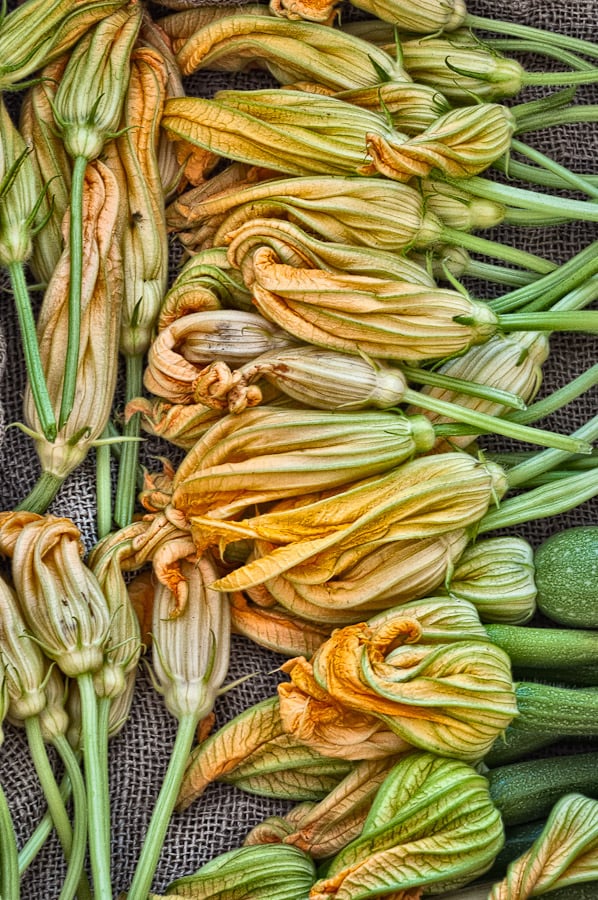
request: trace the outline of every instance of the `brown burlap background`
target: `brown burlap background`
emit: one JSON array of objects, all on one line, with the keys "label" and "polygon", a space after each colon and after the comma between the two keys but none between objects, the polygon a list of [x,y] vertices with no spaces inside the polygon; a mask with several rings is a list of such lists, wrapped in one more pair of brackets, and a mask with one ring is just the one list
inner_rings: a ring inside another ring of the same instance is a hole
[{"label": "brown burlap background", "polygon": [[[110,746],[110,773],[112,804],[113,879],[115,894],[128,886],[174,738],[175,724],[142,670],[130,720]],[[173,817],[153,887],[160,892],[174,876],[189,873],[217,854],[238,846],[249,829],[266,816],[289,808],[284,803],[255,798],[229,786],[214,785],[183,815]],[[0,400],[5,412],[0,417],[0,509],[10,509],[24,497],[38,476],[38,464],[30,440],[17,429],[5,425],[19,421],[25,377],[12,301],[4,279],[0,281]],[[471,13],[524,23],[589,39],[597,38],[598,0],[469,0]],[[23,733],[7,725],[0,755],[1,782],[6,791],[21,846],[43,812],[44,805],[29,758]],[[216,710],[219,725],[253,703],[274,693],[281,658],[240,638],[233,639],[230,682],[248,673],[254,676],[219,699]],[[561,263],[598,236],[598,229],[582,222],[543,230],[499,228],[491,235]],[[595,171],[597,126],[568,126],[524,137],[528,142],[579,173]],[[552,353],[546,365],[544,392],[554,389],[592,365],[597,359],[597,341],[584,335],[568,335],[551,339]],[[90,547],[94,540],[94,460],[93,455],[68,481],[51,508],[54,513],[73,517]],[[58,896],[64,868],[58,843],[52,838],[24,878],[22,900],[50,900]],[[571,513],[518,528],[518,532],[536,544],[561,527],[598,521],[594,501]],[[215,90],[227,86],[246,87],[269,85],[266,75],[238,76],[226,81],[220,73],[203,73],[189,82],[189,91],[211,96]],[[568,433],[596,412],[597,393],[586,396],[543,424]],[[527,56],[521,59],[528,69],[557,70],[563,66],[544,58]],[[166,449],[159,442],[148,440],[142,452],[146,464]],[[577,102],[598,103],[598,93],[592,88],[579,88]],[[9,95],[6,102],[15,111],[19,95]],[[508,446],[486,438],[482,446]],[[527,90],[526,99],[541,92]]]}]

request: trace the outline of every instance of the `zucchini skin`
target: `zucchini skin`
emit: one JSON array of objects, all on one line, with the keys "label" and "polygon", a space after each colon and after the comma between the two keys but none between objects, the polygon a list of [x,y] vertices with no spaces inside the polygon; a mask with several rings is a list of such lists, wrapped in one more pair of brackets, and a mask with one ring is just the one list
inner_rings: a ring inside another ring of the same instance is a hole
[{"label": "zucchini skin", "polygon": [[589,525],[566,529],[551,536],[537,549],[534,558],[536,584],[538,589],[537,602],[539,609],[552,621],[568,626],[582,628],[598,628],[598,526]]},{"label": "zucchini skin", "polygon": [[[484,775],[489,780],[491,798],[501,814],[505,827],[529,822],[547,816],[558,799],[566,793],[577,792],[598,800],[598,752],[556,756],[515,763],[492,769]],[[598,883],[595,891],[598,898]]]}]

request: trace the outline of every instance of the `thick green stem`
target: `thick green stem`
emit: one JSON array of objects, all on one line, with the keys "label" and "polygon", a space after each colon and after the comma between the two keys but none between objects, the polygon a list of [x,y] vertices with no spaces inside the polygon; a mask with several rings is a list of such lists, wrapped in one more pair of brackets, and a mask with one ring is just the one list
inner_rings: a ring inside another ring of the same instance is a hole
[{"label": "thick green stem", "polygon": [[598,198],[598,187],[584,180],[583,176],[577,175],[539,151],[516,139],[512,139],[511,144],[512,149],[526,156],[541,166],[562,179],[566,186],[585,193],[594,198]]},{"label": "thick green stem", "polygon": [[598,469],[573,475],[561,481],[528,490],[516,497],[503,501],[499,507],[490,511],[480,521],[477,528],[477,533],[482,534],[496,529],[512,527],[522,523],[563,513],[575,508],[598,494]]},{"label": "thick green stem", "polygon": [[106,813],[106,799],[102,794],[107,779],[101,770],[106,758],[106,753],[99,745],[98,713],[96,697],[91,674],[86,672],[77,678],[81,700],[82,727],[85,777],[88,807],[88,840],[91,860],[94,900],[112,900],[112,893],[110,873],[110,846],[106,839],[105,817]]},{"label": "thick green stem", "polygon": [[553,303],[584,284],[598,271],[598,242],[594,242],[563,264],[555,271],[538,279],[532,284],[519,288],[488,302],[495,313],[509,312],[524,307],[530,310],[530,304],[540,300],[542,308],[550,307]]},{"label": "thick green stem", "polygon": [[[139,447],[138,440],[126,442],[123,447],[119,467],[118,480],[115,504],[115,520],[119,527],[125,527],[132,521],[136,494],[136,477]],[[135,355],[126,357],[126,403],[142,394],[143,364],[143,355]],[[125,424],[123,434],[128,437],[139,438],[140,434],[140,414],[136,413]]]},{"label": "thick green stem", "polygon": [[38,718],[34,716],[25,720],[25,726],[30,754],[51,815],[59,839],[66,859],[70,860],[73,835],[70,820],[63,801],[51,766],[49,761]]},{"label": "thick green stem", "polygon": [[593,64],[568,51],[546,44],[539,45],[537,41],[532,41],[521,39],[484,39],[483,43],[493,49],[499,50],[501,52],[525,52],[540,53],[545,56],[556,59],[564,64],[569,65],[572,69],[582,71],[589,71],[595,68]]},{"label": "thick green stem", "polygon": [[[111,473],[111,450],[109,444],[103,444],[96,447],[95,451],[96,457],[96,516],[98,539],[105,537],[112,529],[112,496]],[[109,428],[105,427],[100,437],[105,438],[110,437]]]},{"label": "thick green stem", "polygon": [[511,421],[527,424],[537,421],[553,413],[574,400],[598,384],[598,363],[560,389],[539,401],[531,405],[525,410],[510,413],[508,417]]},{"label": "thick green stem", "polygon": [[13,262],[7,267],[14,296],[28,378],[41,428],[47,440],[54,441],[57,433],[57,426],[45,379],[36,332],[36,327],[24,273],[23,264],[19,262]]},{"label": "thick green stem", "polygon": [[567,217],[563,217],[549,216],[527,210],[519,209],[512,207],[508,207],[501,224],[510,225],[527,228],[550,227],[557,225],[565,224],[570,221]]},{"label": "thick green stem", "polygon": [[484,626],[492,642],[506,652],[515,666],[520,665],[534,668],[571,667],[595,663],[598,658],[598,631],[551,628],[537,628],[525,626],[489,624]]},{"label": "thick green stem", "polygon": [[526,72],[522,79],[525,86],[534,85],[559,86],[575,85],[593,83],[598,81],[598,70],[594,69],[592,70],[569,72],[565,71],[559,72]]},{"label": "thick green stem", "polygon": [[598,46],[588,41],[526,25],[467,14],[463,23],[464,27],[476,28],[494,33],[513,36],[532,41],[536,44],[537,52],[541,53],[544,45],[560,47],[587,56],[598,58]]},{"label": "thick green stem", "polygon": [[108,766],[108,751],[109,721],[110,711],[112,700],[106,697],[100,697],[98,701],[98,745],[102,756],[100,768],[100,773],[104,780],[101,790],[102,795],[105,801],[105,811],[103,819],[106,834],[105,838],[108,843],[110,842],[110,805],[109,801],[110,795],[109,791]]},{"label": "thick green stem", "polygon": [[49,472],[44,472],[40,477],[30,492],[19,504],[16,508],[18,510],[24,510],[41,514],[45,513],[57,494],[64,481],[63,477],[55,475]]},{"label": "thick green stem", "polygon": [[526,406],[521,397],[511,392],[458,378],[445,375],[435,371],[404,365],[400,367],[407,378],[411,381],[421,384],[438,387],[449,391],[462,393],[492,402],[504,404],[520,410],[525,410]]},{"label": "thick green stem", "polygon": [[[22,875],[35,859],[53,830],[53,823],[49,810],[46,811],[42,818],[26,842],[18,853],[18,861],[19,875]],[[62,779],[59,786],[60,796],[65,804],[71,794],[71,783],[69,778],[65,775]]]},{"label": "thick green stem", "polygon": [[598,333],[598,311],[557,311],[553,309],[540,312],[525,312],[500,315],[500,327],[506,331],[561,331],[591,333]]},{"label": "thick green stem", "polygon": [[[567,189],[569,184],[560,177],[548,170],[527,164],[511,158],[502,157],[493,164],[493,167],[512,178],[516,178],[525,181],[555,189]],[[598,186],[598,175],[588,173],[584,173],[579,175],[587,183]]]},{"label": "thick green stem", "polygon": [[[566,463],[569,458],[569,454],[558,449],[551,449],[535,455],[535,456],[525,462],[509,470],[508,477],[509,486],[513,488],[526,484],[529,480],[556,468],[562,463]],[[590,445],[598,439],[598,416],[595,416],[574,432],[574,437],[587,441]]]},{"label": "thick green stem", "polygon": [[562,125],[588,123],[598,121],[598,105],[584,105],[580,104],[556,111],[549,116],[545,114],[516,115],[516,134],[522,134]]},{"label": "thick green stem", "polygon": [[167,829],[176,801],[194,738],[197,722],[196,715],[188,715],[180,719],[174,747],[170,759],[167,771],[156,803],[131,885],[127,895],[128,900],[146,900],[153,878]]},{"label": "thick green stem", "polygon": [[53,745],[59,754],[64,766],[68,781],[68,785],[72,786],[74,810],[73,838],[69,863],[65,880],[58,900],[70,900],[76,893],[78,900],[92,900],[92,894],[88,879],[83,869],[87,845],[87,801],[84,781],[79,765],[78,758],[64,735],[57,735],[53,741]]},{"label": "thick green stem", "polygon": [[574,200],[536,192],[500,183],[490,181],[478,176],[474,176],[470,178],[455,180],[445,179],[473,195],[508,205],[556,216],[562,216],[583,221],[598,221],[598,206],[590,201]]},{"label": "thick green stem", "polygon": [[76,386],[80,338],[83,247],[83,193],[84,179],[87,162],[86,157],[75,157],[71,185],[69,242],[70,252],[70,273],[68,303],[68,331],[64,375],[59,422],[60,429],[64,426],[73,408]]},{"label": "thick green stem", "polygon": [[548,274],[556,269],[556,265],[533,254],[458,230],[443,226],[442,238],[448,243],[460,246],[469,251],[478,253],[498,259],[504,260],[522,268],[542,274]]},{"label": "thick green stem", "polygon": [[4,792],[0,786],[0,855],[2,862],[0,866],[0,896],[9,900],[19,900],[20,894],[19,871],[17,846],[12,819]]},{"label": "thick green stem", "polygon": [[[519,440],[550,447],[558,447],[568,453],[589,452],[591,449],[586,443],[575,438],[525,426],[517,426],[513,429],[513,423],[505,419],[491,416],[478,411],[444,401],[432,396],[407,389],[404,393],[404,401],[452,418],[457,422],[465,422],[481,432],[501,434]],[[451,434],[450,426],[439,425],[434,428],[438,436],[446,436]]]},{"label": "thick green stem", "polygon": [[523,286],[532,283],[538,279],[539,273],[515,269],[511,269],[488,263],[472,258],[469,261],[466,269],[463,274],[468,276],[481,278],[487,281],[513,287]]}]

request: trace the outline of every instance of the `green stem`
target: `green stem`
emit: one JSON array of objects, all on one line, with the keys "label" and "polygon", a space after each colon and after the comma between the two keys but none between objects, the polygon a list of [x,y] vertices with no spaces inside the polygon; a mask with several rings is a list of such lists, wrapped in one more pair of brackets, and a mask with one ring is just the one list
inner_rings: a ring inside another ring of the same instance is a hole
[{"label": "green stem", "polygon": [[18,510],[24,510],[41,514],[45,513],[57,494],[64,481],[63,477],[55,475],[50,472],[43,472],[28,495],[22,500],[16,508]]},{"label": "green stem", "polygon": [[504,260],[522,268],[542,274],[547,274],[556,269],[556,265],[533,254],[483,238],[478,236],[445,226],[443,226],[442,238],[448,243],[460,246],[469,251]]},{"label": "green stem", "polygon": [[[535,456],[525,462],[510,469],[508,476],[509,486],[513,488],[526,484],[528,480],[558,467],[560,463],[566,463],[569,458],[569,454],[558,449],[551,449],[535,455]],[[598,416],[595,416],[574,432],[575,437],[586,441],[590,444],[598,439]]]},{"label": "green stem", "polygon": [[502,502],[500,506],[486,514],[478,524],[477,533],[482,534],[497,529],[507,528],[536,519],[557,515],[575,508],[598,494],[598,469],[590,472],[580,472],[560,481],[525,491],[520,495]]},{"label": "green stem", "polygon": [[[567,293],[556,302],[553,302],[554,299],[548,291],[545,295],[541,295],[524,307],[525,312],[533,312],[549,308],[556,311],[583,309],[595,300],[598,296],[598,275],[590,275],[582,284]],[[559,294],[562,290],[562,285],[559,291]]]},{"label": "green stem", "polygon": [[12,819],[3,789],[0,786],[0,854],[2,862],[0,869],[0,896],[9,900],[19,900],[20,894],[19,871],[17,846]]},{"label": "green stem", "polygon": [[556,216],[567,216],[568,218],[594,222],[598,221],[598,206],[589,201],[569,199],[536,192],[488,180],[478,176],[474,176],[469,178],[456,180],[449,179],[445,180],[476,196],[491,200],[508,205]]},{"label": "green stem", "polygon": [[521,424],[528,424],[542,419],[558,410],[598,384],[598,363],[560,389],[539,401],[531,405],[527,409],[509,414],[508,418]]},{"label": "green stem", "polygon": [[538,298],[542,298],[542,306],[549,306],[575,289],[582,285],[598,271],[598,241],[595,241],[559,267],[556,271],[536,280],[533,284],[522,287],[489,301],[489,305],[495,312],[500,313],[511,311],[523,307],[527,307]]},{"label": "green stem", "polygon": [[507,331],[559,331],[578,332],[594,334],[598,332],[598,311],[557,311],[553,309],[540,312],[525,312],[505,314],[499,317],[501,328]]},{"label": "green stem", "polygon": [[[515,423],[433,397],[419,392],[406,389],[403,396],[404,401],[449,417],[458,422],[465,422],[481,432],[507,436],[515,439],[540,445],[564,450],[568,453],[590,452],[590,447],[583,441],[564,435],[520,425],[513,428]],[[437,436],[448,436],[453,433],[450,426],[438,425],[434,429]]]},{"label": "green stem", "polygon": [[[49,811],[47,810],[27,841],[23,846],[18,855],[18,861],[19,875],[22,875],[35,859],[53,830],[53,825],[52,818]],[[71,792],[71,783],[69,778],[65,775],[62,779],[59,786],[60,796],[65,804]]]},{"label": "green stem", "polygon": [[464,27],[476,28],[495,33],[514,36],[532,41],[536,44],[537,52],[541,52],[544,45],[560,47],[584,55],[592,57],[598,57],[598,46],[588,41],[526,25],[467,14],[463,23]]},{"label": "green stem", "polygon": [[510,225],[527,228],[550,227],[567,223],[571,220],[567,217],[548,216],[528,210],[518,209],[514,207],[507,207],[504,217],[501,224]]},{"label": "green stem", "polygon": [[499,50],[501,52],[525,52],[540,53],[545,56],[556,59],[566,65],[569,65],[572,69],[582,71],[589,71],[595,68],[592,64],[576,55],[567,51],[547,44],[539,45],[537,41],[532,41],[521,39],[484,39],[483,43],[493,49]]},{"label": "green stem", "polygon": [[39,720],[35,715],[25,720],[25,726],[30,754],[52,818],[66,860],[70,860],[72,843],[72,828],[59,788],[49,761],[40,726]]},{"label": "green stem", "polygon": [[[513,178],[556,189],[568,189],[568,183],[552,172],[509,158],[502,157],[493,164],[493,167]],[[586,183],[592,184],[593,186],[598,185],[598,175],[585,173],[580,175]]]},{"label": "green stem", "polygon": [[521,397],[511,392],[449,376],[431,370],[405,365],[400,367],[408,379],[416,383],[437,387],[457,393],[462,393],[492,402],[499,403],[524,411],[527,407]]},{"label": "green stem", "polygon": [[153,878],[171,815],[174,808],[194,738],[197,722],[196,715],[187,715],[180,719],[175,742],[165,777],[156,803],[130,888],[127,895],[128,900],[146,900]]},{"label": "green stem", "polygon": [[551,628],[537,628],[526,626],[490,624],[484,626],[492,642],[505,651],[510,658],[513,665],[548,668],[561,666],[572,667],[594,663],[598,658],[598,631]]},{"label": "green stem", "polygon": [[539,277],[538,273],[503,267],[471,258],[468,263],[466,270],[463,274],[472,277],[477,277],[491,282],[514,287],[524,286],[533,282]]},{"label": "green stem", "polygon": [[57,434],[57,426],[45,379],[36,332],[36,327],[24,273],[23,264],[19,262],[13,262],[7,267],[14,296],[28,378],[41,428],[48,441],[54,441]]},{"label": "green stem", "polygon": [[567,186],[585,193],[594,198],[598,198],[598,188],[584,180],[583,176],[577,175],[539,151],[516,139],[512,139],[511,144],[512,149],[526,156],[543,168],[560,177]]},{"label": "green stem", "polygon": [[598,105],[583,105],[579,104],[555,111],[549,118],[546,114],[530,115],[516,115],[516,133],[519,134],[546,129],[562,125],[588,123],[598,121]]},{"label": "green stem", "polygon": [[[124,444],[119,467],[118,481],[115,504],[115,520],[119,527],[124,527],[132,522],[136,493],[136,476],[139,448],[138,441],[132,441]],[[126,403],[142,394],[143,366],[143,355],[128,356],[126,358]],[[136,438],[140,436],[141,415],[137,413],[130,418],[124,427],[123,435]]]},{"label": "green stem", "polygon": [[102,795],[105,801],[105,809],[103,820],[105,827],[105,839],[109,845],[110,839],[110,806],[109,799],[110,795],[108,773],[108,753],[109,721],[110,711],[112,700],[106,697],[100,697],[97,702],[98,704],[98,745],[102,755],[100,769],[101,774],[104,780],[101,790]]},{"label": "green stem", "polygon": [[[110,445],[104,444],[96,447],[95,451],[96,457],[96,515],[98,539],[105,537],[112,529],[112,502],[111,469],[110,465],[111,455]],[[111,435],[106,426],[100,436],[105,439]]]},{"label": "green stem", "polygon": [[556,72],[525,72],[522,80],[524,86],[538,85],[555,86],[561,86],[586,84],[598,81],[598,70],[594,68],[593,70],[579,71],[572,72],[568,71]]},{"label": "green stem", "polygon": [[91,889],[86,875],[83,869],[87,844],[87,802],[84,782],[77,757],[64,735],[57,735],[53,741],[53,745],[61,757],[72,790],[74,805],[74,820],[71,853],[67,874],[58,900],[71,900],[76,894],[79,900],[92,900]]},{"label": "green stem", "polygon": [[88,838],[95,900],[112,900],[112,892],[110,874],[110,847],[106,839],[105,813],[106,799],[102,794],[106,778],[100,769],[107,756],[99,745],[97,698],[94,689],[91,673],[84,673],[77,678],[81,700],[82,730],[83,739],[85,779],[88,805]]},{"label": "green stem", "polygon": [[59,427],[63,428],[73,408],[76,386],[80,338],[83,249],[83,193],[84,179],[87,162],[86,157],[76,157],[74,161],[71,186],[69,242],[70,250],[70,270],[68,304],[68,331],[64,375],[59,422]]}]

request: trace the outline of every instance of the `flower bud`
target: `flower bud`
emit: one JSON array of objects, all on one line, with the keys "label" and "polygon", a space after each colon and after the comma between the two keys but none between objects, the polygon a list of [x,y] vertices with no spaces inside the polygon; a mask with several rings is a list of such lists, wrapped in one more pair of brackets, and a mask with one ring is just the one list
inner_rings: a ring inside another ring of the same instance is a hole
[{"label": "flower bud", "polygon": [[15,593],[4,580],[0,578],[0,650],[4,663],[6,688],[8,692],[8,714],[12,721],[20,721],[39,714],[46,704],[45,680],[48,674],[48,664],[39,647],[27,633],[27,629]]},{"label": "flower bud", "polygon": [[27,260],[32,250],[32,234],[37,213],[37,205],[42,188],[25,142],[13,124],[4,104],[0,100],[0,266],[9,266],[14,263],[21,263]]},{"label": "flower bud", "polygon": [[508,151],[516,122],[508,108],[495,104],[480,104],[453,110],[440,117],[436,122],[424,131],[399,145],[379,133],[368,133],[366,140],[367,151],[373,159],[359,170],[364,174],[370,175],[376,172],[399,181],[407,181],[414,176],[426,176],[436,169],[452,178],[460,178],[480,173]]},{"label": "flower bud", "polygon": [[368,413],[336,413],[259,407],[236,416],[230,416],[215,424],[198,442],[180,465],[175,478],[172,505],[187,516],[229,517],[257,503],[304,495],[310,491],[324,490],[388,470],[418,452],[427,452],[435,438],[424,416],[410,420],[394,413],[368,411]]},{"label": "flower bud", "polygon": [[439,90],[454,103],[470,103],[472,94],[487,102],[500,100],[518,93],[522,89],[524,70],[516,60],[507,58],[488,48],[468,30],[455,30],[448,36],[435,36],[401,41],[401,51],[403,63],[410,76],[417,82],[421,82]]},{"label": "flower bud", "polygon": [[483,622],[522,624],[529,621],[535,612],[537,590],[534,578],[533,550],[526,540],[514,536],[483,539],[470,545],[459,559],[447,582],[447,590],[451,595],[465,599],[474,604]]},{"label": "flower bud", "polygon": [[30,630],[46,654],[56,662],[65,675],[72,677],[96,671],[101,667],[110,623],[108,604],[93,573],[83,564],[80,532],[69,519],[48,517],[39,522],[32,522],[23,528],[15,544],[12,567],[17,595],[21,598],[23,611]]},{"label": "flower bud", "polygon": [[468,231],[494,227],[502,222],[506,213],[504,205],[482,198],[477,198],[454,186],[442,181],[431,179],[423,179],[420,185],[427,209],[435,213],[442,222],[450,227],[464,231]]},{"label": "flower bud", "polygon": [[451,31],[460,26],[466,17],[466,8],[464,0],[416,0],[358,0],[353,5],[372,14],[378,18],[396,25],[399,30],[409,32],[428,34],[433,34],[441,30]]},{"label": "flower bud", "polygon": [[149,349],[147,365],[143,382],[149,392],[175,403],[202,402],[202,398],[195,393],[195,386],[200,373],[212,360],[217,359],[225,363],[238,364],[248,361],[265,352],[288,346],[293,343],[292,338],[279,328],[258,314],[230,309],[192,313],[174,320],[171,325],[161,330]]},{"label": "flower bud", "polygon": [[57,132],[51,103],[55,94],[57,85],[66,64],[66,58],[62,57],[44,68],[41,81],[31,87],[25,95],[21,109],[20,130],[27,144],[32,148],[31,163],[36,171],[39,184],[48,186],[41,200],[39,218],[46,221],[43,227],[33,238],[33,251],[29,264],[36,278],[45,284],[49,281],[63,250],[62,222],[70,201],[71,161]]},{"label": "flower bud", "polygon": [[450,104],[440,91],[428,85],[406,80],[385,82],[374,87],[356,88],[335,93],[337,98],[375,112],[383,113],[389,117],[394,127],[406,135],[418,134],[434,124],[436,120],[450,110]]},{"label": "flower bud", "polygon": [[360,836],[342,850],[328,865],[325,876],[313,886],[310,900],[327,900],[333,898],[356,900],[372,892],[371,896],[417,897],[424,893],[442,893],[471,881],[488,869],[504,843],[504,832],[501,818],[491,799],[487,780],[464,762],[440,758],[430,753],[412,753],[399,760],[379,789]]},{"label": "flower bud", "polygon": [[55,97],[54,105],[56,118],[61,130],[66,149],[73,158],[81,157],[91,161],[99,156],[106,139],[115,134],[119,126],[122,107],[129,77],[129,56],[141,22],[141,7],[137,0],[129,0],[126,6],[107,16],[85,35],[77,44],[71,54]]},{"label": "flower bud", "polygon": [[30,0],[15,8],[11,13],[3,18],[0,24],[0,91],[5,89],[30,75],[42,66],[57,58],[70,49],[89,28],[123,6],[126,0]]},{"label": "flower bud", "polygon": [[51,667],[45,684],[46,704],[38,715],[42,736],[46,743],[52,743],[55,739],[66,735],[69,727],[69,717],[65,706],[67,694],[67,690],[64,679],[61,673],[56,667]]},{"label": "flower bud", "polygon": [[[176,880],[167,889],[167,894],[163,899],[186,898],[190,900],[210,900],[218,895],[235,900],[250,897],[254,900],[295,900],[306,897],[316,877],[315,866],[310,857],[297,848],[279,845],[263,846],[258,845],[233,850],[218,856],[205,865],[195,873]],[[160,900],[159,895],[150,894],[148,900]]]},{"label": "flower bud", "polygon": [[172,612],[173,598],[171,592],[161,584],[156,586],[153,625],[153,669],[167,709],[178,719],[191,715],[202,718],[211,711],[217,695],[228,670],[230,625],[227,599],[209,587],[217,574],[211,562],[205,557],[194,563],[182,562],[181,571],[188,583],[188,597],[185,609],[173,618]]}]

